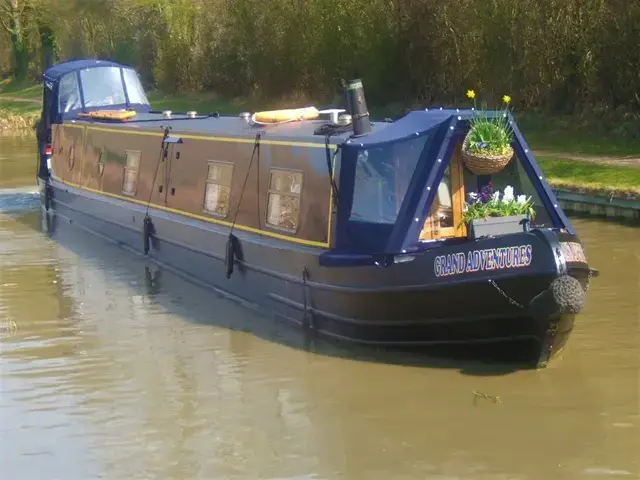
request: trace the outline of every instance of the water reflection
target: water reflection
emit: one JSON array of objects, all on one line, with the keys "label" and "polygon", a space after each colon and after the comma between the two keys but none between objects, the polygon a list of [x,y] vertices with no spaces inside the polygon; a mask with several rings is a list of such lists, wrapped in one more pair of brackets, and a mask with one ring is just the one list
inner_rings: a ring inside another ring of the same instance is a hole
[{"label": "water reflection", "polygon": [[[638,330],[638,276],[637,229],[606,222],[575,220],[593,263],[602,273],[591,285],[586,309],[564,353],[564,357],[543,371],[493,371],[494,366],[459,360],[416,361],[414,354],[384,363],[361,351],[318,342],[306,345],[298,330],[281,327],[259,313],[240,307],[129,252],[62,222],[55,226],[27,201],[22,207],[0,212],[0,320],[8,316],[17,322],[18,332],[0,337],[2,380],[0,402],[0,471],[2,478],[39,479],[137,478],[386,479],[527,479],[638,478],[640,444]],[[502,404],[473,400],[473,390],[501,396]]]}]

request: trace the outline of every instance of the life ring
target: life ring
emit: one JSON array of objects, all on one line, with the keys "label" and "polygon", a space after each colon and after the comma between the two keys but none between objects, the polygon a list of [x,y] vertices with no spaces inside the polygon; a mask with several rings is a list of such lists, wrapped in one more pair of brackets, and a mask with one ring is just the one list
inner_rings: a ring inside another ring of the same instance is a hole
[{"label": "life ring", "polygon": [[288,109],[258,112],[254,113],[251,118],[254,123],[263,125],[285,123],[295,121],[309,120],[319,118],[320,113],[314,106],[295,109]]}]

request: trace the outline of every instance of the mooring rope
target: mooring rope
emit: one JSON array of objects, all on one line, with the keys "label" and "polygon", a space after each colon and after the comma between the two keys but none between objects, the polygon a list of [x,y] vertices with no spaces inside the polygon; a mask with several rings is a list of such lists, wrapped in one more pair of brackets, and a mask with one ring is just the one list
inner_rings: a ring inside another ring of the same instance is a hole
[{"label": "mooring rope", "polygon": [[308,285],[307,281],[310,275],[307,267],[305,266],[302,273],[303,289],[303,305],[304,309],[303,318],[303,327],[306,329],[310,328],[313,329],[314,327],[313,322],[309,319],[313,319],[313,314],[310,310],[308,304]]},{"label": "mooring rope", "polygon": [[333,156],[331,156],[330,149],[330,140],[331,136],[349,131],[352,125],[336,125],[326,124],[321,126],[314,131],[314,134],[321,135],[325,135],[325,146],[327,165],[329,176],[329,180],[336,202],[338,202],[338,198],[339,192],[333,176],[333,163],[342,146],[341,143],[337,145]]},{"label": "mooring rope", "polygon": [[166,159],[168,154],[168,144],[165,143],[171,129],[168,125],[164,130],[164,134],[161,142],[161,146],[155,171],[152,184],[150,189],[149,196],[146,207],[145,218],[147,218],[150,205],[160,164],[163,158]]},{"label": "mooring rope", "polygon": [[[250,161],[245,177],[242,189],[240,198],[237,205],[232,224],[230,232],[230,237],[233,232],[236,222],[237,218],[244,194],[246,186],[256,152],[258,152],[258,163],[259,161],[259,154],[260,140],[263,133],[262,131],[257,131],[255,139],[254,146]],[[259,171],[257,176],[259,177]]]},{"label": "mooring rope", "polygon": [[160,164],[164,157],[165,161],[168,154],[168,146],[165,142],[169,134],[171,127],[167,126],[164,130],[164,134],[161,142],[161,146],[155,171],[152,184],[151,186],[143,220],[143,248],[145,256],[148,252],[150,247],[150,239],[152,232],[152,222],[149,214],[149,210]]}]

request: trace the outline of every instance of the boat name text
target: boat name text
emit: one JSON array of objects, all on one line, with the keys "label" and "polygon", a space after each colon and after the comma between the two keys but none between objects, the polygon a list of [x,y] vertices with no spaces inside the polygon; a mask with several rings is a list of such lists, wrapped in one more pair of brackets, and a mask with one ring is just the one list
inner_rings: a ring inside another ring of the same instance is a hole
[{"label": "boat name text", "polygon": [[532,261],[532,246],[530,244],[517,246],[494,248],[479,250],[472,250],[467,253],[463,252],[437,256],[434,261],[434,270],[436,277],[443,277],[467,273],[526,267],[530,265]]},{"label": "boat name text", "polygon": [[561,242],[560,244],[562,252],[565,258],[566,262],[580,262],[587,263],[586,257],[582,246],[580,243],[572,242]]}]

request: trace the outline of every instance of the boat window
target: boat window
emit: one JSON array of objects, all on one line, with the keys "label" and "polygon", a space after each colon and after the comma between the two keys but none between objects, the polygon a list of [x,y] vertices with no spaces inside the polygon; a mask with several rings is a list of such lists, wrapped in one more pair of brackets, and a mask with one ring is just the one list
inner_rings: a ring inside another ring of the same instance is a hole
[{"label": "boat window", "polygon": [[391,224],[395,223],[400,209],[421,154],[429,138],[429,134],[375,148],[360,150],[357,155],[353,202],[350,217],[351,221]]},{"label": "boat window", "polygon": [[99,67],[82,70],[80,73],[84,98],[85,107],[98,107],[112,105],[121,105],[126,103],[125,94],[119,67]]},{"label": "boat window", "polygon": [[444,173],[436,193],[427,218],[420,234],[420,240],[428,240],[466,235],[466,230],[462,222],[462,213],[465,188],[462,163],[459,149],[456,149]]},{"label": "boat window", "polygon": [[511,186],[514,190],[514,195],[516,198],[520,195],[524,195],[531,198],[534,205],[535,212],[535,216],[531,222],[531,226],[535,226],[539,227],[546,226],[552,226],[552,221],[540,197],[516,153],[513,158],[501,172],[491,175],[490,180],[492,184],[494,191],[504,192],[504,187]]},{"label": "boat window", "polygon": [[73,110],[82,108],[80,93],[77,80],[77,76],[75,72],[65,74],[62,78],[59,85],[58,102],[58,109],[59,113],[66,113]]},{"label": "boat window", "polygon": [[300,201],[303,176],[301,172],[296,172],[272,169],[270,173],[270,178],[268,195],[267,218],[267,224],[276,227],[288,230],[295,231],[298,227],[300,208]]},{"label": "boat window", "polygon": [[220,162],[209,162],[205,188],[204,208],[205,212],[223,217],[227,217],[229,210],[229,204],[231,188],[231,183],[233,171],[233,164]]},{"label": "boat window", "polygon": [[127,68],[123,69],[123,74],[130,104],[143,104],[148,105],[149,103],[142,85],[136,71],[132,69]]},{"label": "boat window", "polygon": [[131,195],[136,195],[137,181],[140,159],[140,151],[135,151],[127,150],[125,164],[123,186],[122,190],[124,194]]}]

